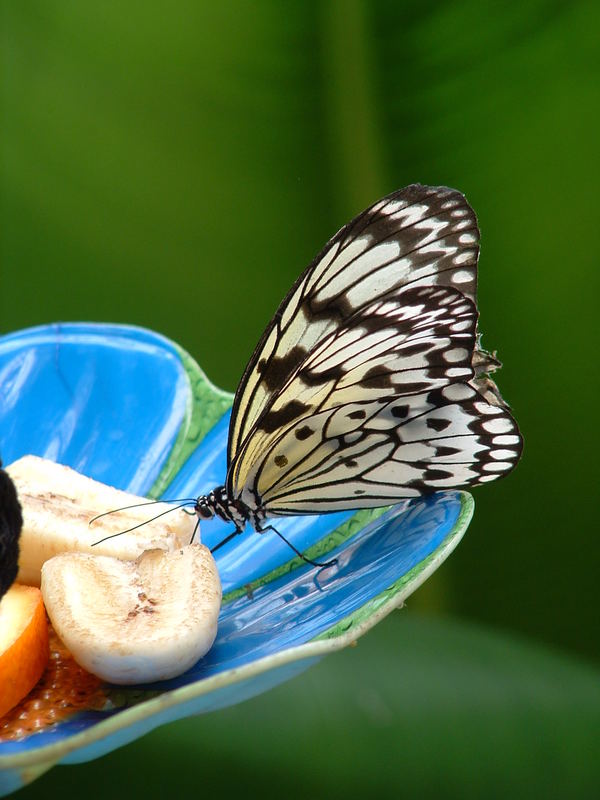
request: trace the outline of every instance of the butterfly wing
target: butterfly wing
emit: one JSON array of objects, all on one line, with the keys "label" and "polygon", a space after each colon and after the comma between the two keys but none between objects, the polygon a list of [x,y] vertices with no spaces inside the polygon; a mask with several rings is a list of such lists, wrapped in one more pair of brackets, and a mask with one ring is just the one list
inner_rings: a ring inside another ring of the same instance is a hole
[{"label": "butterfly wing", "polygon": [[476,376],[472,361],[476,340],[477,310],[473,301],[452,287],[411,285],[398,289],[361,308],[324,338],[292,373],[258,421],[231,465],[229,489],[251,507],[258,499],[269,515],[312,513],[378,506],[435,490],[488,482],[511,470],[520,455],[520,439],[517,427],[491,380]]},{"label": "butterfly wing", "polygon": [[[366,413],[365,422],[351,430],[349,423],[358,406],[354,404],[325,411],[289,428],[266,454],[254,488],[269,516],[322,513],[354,508],[378,507],[439,490],[473,486],[497,479],[514,468],[521,454],[521,438],[515,421],[495,393],[495,389],[478,379],[473,383],[453,383],[444,388],[391,400],[382,405],[363,403],[359,408]],[[286,463],[283,456],[299,431],[305,432],[306,427],[318,430],[300,464],[291,458],[293,468],[277,477],[275,468]]]},{"label": "butterfly wing", "polygon": [[[293,372],[330,333],[371,302],[401,287],[428,285],[456,287],[471,301],[475,302],[479,235],[476,216],[461,193],[449,188],[412,185],[394,193],[372,205],[338,232],[299,278],[281,304],[263,335],[246,368],[234,400],[228,443],[228,461],[231,465],[244,442],[251,435],[260,418],[279,394]],[[491,365],[491,359],[484,354],[482,367]]]}]

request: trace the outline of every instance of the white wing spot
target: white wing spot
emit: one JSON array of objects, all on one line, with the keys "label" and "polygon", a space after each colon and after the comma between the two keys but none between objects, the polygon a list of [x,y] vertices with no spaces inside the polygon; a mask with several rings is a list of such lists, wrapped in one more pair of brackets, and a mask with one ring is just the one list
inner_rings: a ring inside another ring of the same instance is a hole
[{"label": "white wing spot", "polygon": [[472,324],[470,320],[466,320],[460,321],[453,323],[450,327],[451,332],[461,332],[469,329]]},{"label": "white wing spot", "polygon": [[458,348],[444,352],[443,356],[446,362],[453,363],[459,362],[465,360],[468,354],[467,350],[463,348]]},{"label": "white wing spot", "polygon": [[435,242],[423,245],[419,247],[419,254],[422,255],[432,254],[436,259],[442,257],[449,255],[457,250],[455,246],[442,246],[439,241],[435,241]]},{"label": "white wing spot", "polygon": [[483,470],[487,472],[503,472],[512,468],[514,465],[508,462],[500,462],[493,462],[487,463],[483,465]]},{"label": "white wing spot", "polygon": [[476,236],[472,233],[462,233],[458,239],[459,243],[464,244],[471,244],[476,242]]},{"label": "white wing spot", "polygon": [[520,437],[516,435],[500,435],[496,436],[492,439],[492,443],[496,445],[515,445],[520,443]]},{"label": "white wing spot", "polygon": [[475,394],[474,390],[466,384],[453,384],[444,388],[442,393],[447,400],[459,402],[472,398]]},{"label": "white wing spot", "polygon": [[446,370],[445,373],[447,377],[456,377],[471,376],[471,368],[462,368],[454,367]]},{"label": "white wing spot", "polygon": [[[463,219],[453,224],[453,231],[457,232],[472,225],[472,221],[468,219]],[[476,236],[473,240],[475,241]]]},{"label": "white wing spot", "polygon": [[[452,282],[459,284],[470,282],[472,279],[472,275],[469,271],[465,270],[458,270],[453,273],[452,278]],[[456,263],[456,258],[454,260]]]},{"label": "white wing spot", "polygon": [[481,414],[490,416],[494,416],[502,413],[502,409],[500,407],[491,405],[485,402],[478,402],[474,404],[475,409]]},{"label": "white wing spot", "polygon": [[460,265],[468,262],[473,259],[473,253],[470,249],[469,251],[462,252],[456,255],[453,260],[453,264]]},{"label": "white wing spot", "polygon": [[428,205],[412,205],[395,213],[393,216],[394,219],[402,220],[407,226],[419,221],[426,215],[429,210]]},{"label": "white wing spot", "polygon": [[[397,200],[386,203],[384,208],[381,210],[384,215],[390,216],[396,213],[402,209],[406,206],[406,201],[401,201]],[[380,207],[372,210],[378,210],[382,206],[378,206]]]},{"label": "white wing spot", "polygon": [[503,449],[495,450],[490,453],[491,457],[495,460],[499,461],[500,460],[504,460],[514,458],[517,454],[515,451]]},{"label": "white wing spot", "polygon": [[371,207],[371,212],[374,214],[379,211],[385,206],[388,205],[388,201],[384,198],[385,199],[382,199],[376,203]]},{"label": "white wing spot", "polygon": [[[424,231],[429,231],[423,238],[419,248],[423,252],[427,252],[425,245],[440,238],[440,234],[448,225],[447,221],[438,219],[439,218],[429,218],[419,222],[414,225],[415,230]],[[439,248],[439,241],[436,246]]]},{"label": "white wing spot", "polygon": [[513,430],[513,421],[506,417],[500,417],[502,418],[490,419],[482,423],[483,429],[487,432],[493,434],[506,433]]}]

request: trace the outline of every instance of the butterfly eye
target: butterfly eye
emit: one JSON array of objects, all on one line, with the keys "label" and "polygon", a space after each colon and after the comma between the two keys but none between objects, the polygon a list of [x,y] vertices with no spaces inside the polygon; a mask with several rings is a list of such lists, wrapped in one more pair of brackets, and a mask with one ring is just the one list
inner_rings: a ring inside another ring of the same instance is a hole
[{"label": "butterfly eye", "polygon": [[212,510],[207,503],[205,498],[201,498],[195,503],[194,510],[197,515],[199,519],[207,520],[212,518],[214,514]]}]

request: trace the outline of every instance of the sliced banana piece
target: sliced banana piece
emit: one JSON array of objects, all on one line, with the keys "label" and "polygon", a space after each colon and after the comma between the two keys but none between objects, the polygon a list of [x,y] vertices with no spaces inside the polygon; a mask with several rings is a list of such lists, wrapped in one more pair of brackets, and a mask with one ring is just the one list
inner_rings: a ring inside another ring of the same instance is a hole
[{"label": "sliced banana piece", "polygon": [[213,556],[204,545],[192,544],[172,552],[154,550],[143,553],[136,561],[123,561],[112,557],[75,553],[59,555],[46,562],[42,569],[42,593],[48,614],[55,629],[78,663],[90,672],[111,683],[130,684],[153,682],[178,676],[195,664],[211,647],[216,635],[221,598],[221,586]]},{"label": "sliced banana piece", "polygon": [[[35,456],[26,456],[5,468],[16,485],[22,507],[24,522],[21,534],[18,581],[25,584],[39,586],[42,565],[50,558],[62,552],[87,552],[96,555],[108,555],[127,560],[135,560],[144,550],[157,549],[172,551],[191,542],[197,518],[181,509],[173,510],[153,521],[148,520],[174,507],[164,503],[123,510],[103,517],[91,525],[90,520],[99,514],[143,502],[148,500],[111,487],[87,477],[66,466]],[[140,524],[137,530],[126,533],[120,533]],[[121,534],[95,545],[106,537]]]}]

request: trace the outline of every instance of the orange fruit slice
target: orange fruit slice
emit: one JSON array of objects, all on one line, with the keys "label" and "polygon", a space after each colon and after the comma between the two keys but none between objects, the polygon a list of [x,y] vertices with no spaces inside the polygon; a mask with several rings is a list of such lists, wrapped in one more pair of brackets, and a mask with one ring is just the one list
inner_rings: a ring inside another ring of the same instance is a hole
[{"label": "orange fruit slice", "polygon": [[18,584],[14,584],[0,600],[0,718],[4,715],[27,695],[40,679],[49,659],[48,625],[41,592],[37,588]]}]

